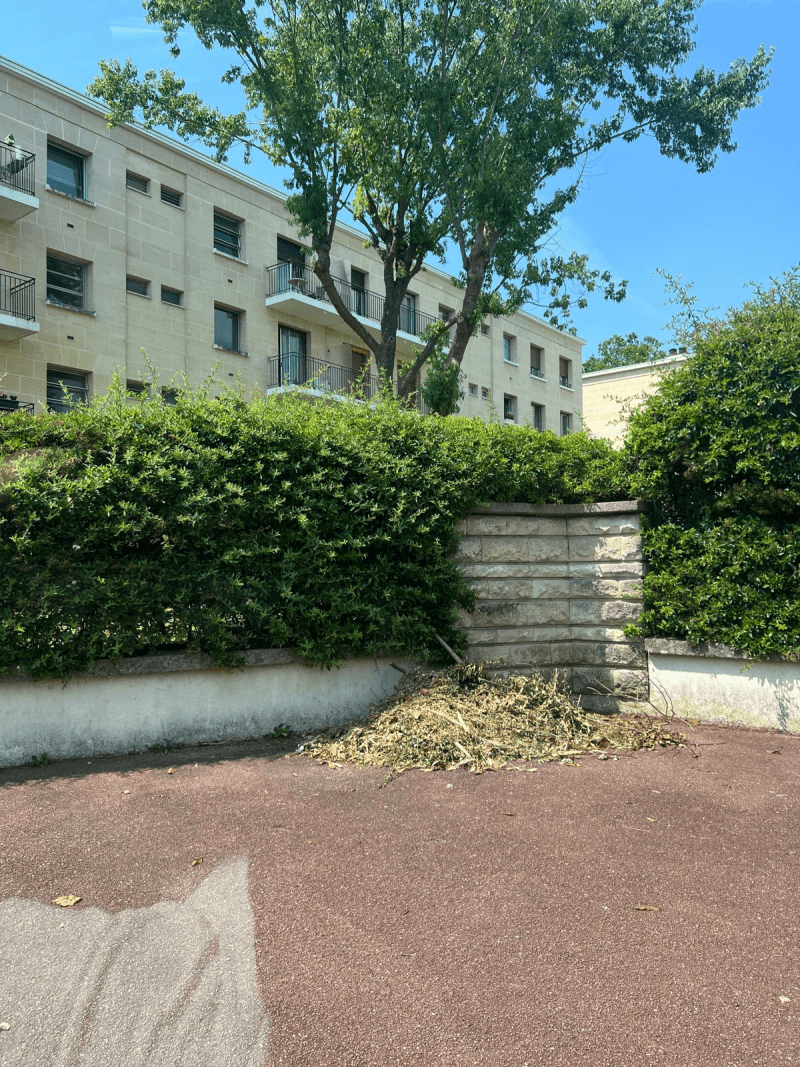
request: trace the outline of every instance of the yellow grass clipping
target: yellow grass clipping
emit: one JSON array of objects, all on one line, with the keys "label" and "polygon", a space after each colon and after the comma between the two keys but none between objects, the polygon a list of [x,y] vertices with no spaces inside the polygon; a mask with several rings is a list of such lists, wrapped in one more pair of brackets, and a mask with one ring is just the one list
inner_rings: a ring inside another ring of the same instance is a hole
[{"label": "yellow grass clipping", "polygon": [[467,664],[436,671],[422,667],[402,677],[393,695],[374,706],[366,718],[354,724],[330,729],[317,737],[306,747],[306,753],[321,762],[388,767],[394,775],[413,768],[429,771],[466,767],[475,773],[498,769],[512,762],[567,760],[592,752],[602,754],[687,743],[669,722],[643,713],[609,715],[586,712],[571,700],[557,674],[549,680],[540,675],[491,677],[493,664]]}]

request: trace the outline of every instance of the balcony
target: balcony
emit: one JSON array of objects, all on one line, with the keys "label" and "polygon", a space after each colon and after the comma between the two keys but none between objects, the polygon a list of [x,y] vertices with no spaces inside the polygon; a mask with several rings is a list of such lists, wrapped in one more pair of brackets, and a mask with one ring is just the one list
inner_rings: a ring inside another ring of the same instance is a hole
[{"label": "balcony", "polygon": [[16,147],[0,143],[0,221],[14,222],[39,208],[39,202],[35,194],[35,156]]},{"label": "balcony", "polygon": [[568,377],[563,375],[559,375],[559,382],[562,387],[572,389],[572,382]]},{"label": "balcony", "polygon": [[352,394],[355,389],[359,392],[359,400],[363,389],[363,399],[372,399],[377,393],[379,386],[379,379],[373,375],[366,376],[362,379],[350,369],[298,353],[285,353],[267,359],[267,389],[274,389],[303,386],[315,393],[345,395]]},{"label": "balcony", "polygon": [[530,372],[531,376],[545,381],[545,376],[543,371],[538,367],[530,366]]},{"label": "balcony", "polygon": [[[281,262],[267,268],[267,293],[266,306],[290,306],[292,312],[321,325],[330,326],[338,315],[318,278],[310,267],[300,262]],[[385,303],[385,297],[365,289],[356,288],[343,279],[334,278],[334,284],[344,304],[378,337]],[[422,332],[439,318],[421,312],[409,305],[402,307],[397,324],[399,342],[405,336],[409,342],[418,340]]]},{"label": "balcony", "polygon": [[30,414],[34,414],[34,401],[20,401],[16,395],[10,394],[0,393],[0,415],[12,411],[24,411]]},{"label": "balcony", "polygon": [[0,340],[14,340],[39,331],[39,325],[35,321],[35,280],[0,269]]}]

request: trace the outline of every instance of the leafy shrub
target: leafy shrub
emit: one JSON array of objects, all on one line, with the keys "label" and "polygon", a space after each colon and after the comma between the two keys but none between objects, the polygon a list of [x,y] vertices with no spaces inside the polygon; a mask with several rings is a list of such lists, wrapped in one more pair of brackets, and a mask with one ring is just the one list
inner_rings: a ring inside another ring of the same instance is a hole
[{"label": "leafy shrub", "polygon": [[386,399],[376,405],[311,402],[300,394],[260,398],[247,405],[233,393],[216,400],[186,390],[173,408],[147,397],[129,398],[117,382],[108,396],[63,415],[6,415],[0,421],[0,571],[6,579],[0,609],[0,673],[18,667],[39,677],[87,669],[96,658],[131,656],[174,647],[209,652],[220,665],[233,663],[235,651],[255,647],[294,647],[305,659],[330,666],[349,655],[423,653],[436,648],[434,631],[462,649],[464,640],[455,630],[455,606],[471,604],[471,594],[452,557],[457,544],[456,523],[478,503],[492,499],[543,502],[619,499],[628,493],[619,456],[603,442],[485,424],[476,420],[423,418]]},{"label": "leafy shrub", "polygon": [[753,657],[777,653],[799,659],[800,645],[800,381],[800,287],[794,271],[782,283],[756,297],[722,321],[706,325],[694,340],[694,356],[664,379],[659,390],[632,416],[627,444],[634,493],[657,499],[660,524],[645,533],[645,548],[651,567],[644,584],[645,610],[632,634],[724,642]]}]

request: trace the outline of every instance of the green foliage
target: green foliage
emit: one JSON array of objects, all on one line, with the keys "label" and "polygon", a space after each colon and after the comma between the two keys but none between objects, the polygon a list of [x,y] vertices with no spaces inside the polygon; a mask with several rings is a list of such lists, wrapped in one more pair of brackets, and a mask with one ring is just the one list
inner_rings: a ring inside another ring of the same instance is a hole
[{"label": "green foliage", "polygon": [[583,362],[583,373],[627,366],[636,364],[656,361],[667,357],[660,342],[652,336],[646,336],[640,339],[634,331],[625,336],[616,334],[598,345],[597,355],[589,357]]},{"label": "green foliage", "polygon": [[458,363],[450,360],[445,348],[447,341],[447,334],[441,325],[435,324],[430,328],[439,331],[438,343],[429,358],[427,375],[420,389],[422,397],[430,412],[442,416],[452,415],[458,412],[460,402],[464,397],[463,382],[467,380]]},{"label": "green foliage", "polygon": [[210,653],[219,665],[233,665],[236,651],[256,647],[292,647],[308,660],[330,666],[351,655],[436,653],[435,631],[457,649],[465,645],[455,628],[456,606],[470,606],[471,594],[452,555],[457,545],[456,522],[487,499],[545,502],[617,499],[628,493],[620,458],[609,446],[578,433],[562,440],[552,434],[485,424],[477,420],[424,418],[385,398],[374,405],[314,403],[300,393],[244,402],[233,393],[217,401],[183,388],[174,408],[149,397],[127,397],[118,382],[108,396],[64,414],[0,416],[0,571],[5,577],[0,619],[0,674],[18,668],[38,676],[56,676],[87,669],[96,660],[182,648]]},{"label": "green foliage", "polygon": [[720,321],[695,326],[693,357],[663,380],[660,389],[632,416],[626,445],[634,493],[659,500],[661,524],[646,533],[645,546],[652,567],[645,581],[645,609],[638,630],[645,635],[721,641],[752,655],[800,655],[800,577],[800,328],[800,283],[797,270]]},{"label": "green foliage", "polygon": [[[555,4],[548,0],[280,0],[144,0],[148,22],[160,25],[175,57],[182,30],[190,28],[203,46],[233,60],[222,81],[242,87],[247,110],[228,116],[203,104],[172,71],[139,73],[131,63],[105,62],[89,91],[109,105],[112,124],[140,118],[146,126],[166,126],[182,136],[198,138],[223,158],[234,142],[263,151],[289,172],[289,208],[316,253],[314,268],[339,315],[374,354],[380,371],[393,377],[397,315],[407,288],[428,256],[441,256],[448,240],[457,251],[463,292],[461,314],[448,354],[461,364],[483,298],[502,291],[505,311],[535,303],[556,326],[568,324],[571,304],[585,305],[585,293],[600,289],[607,299],[621,300],[626,290],[576,252],[564,256],[548,254],[548,240],[560,216],[579,194],[583,164],[612,141],[652,136],[662,154],[692,164],[701,173],[713,168],[718,152],[734,151],[733,126],[741,110],[755,106],[766,83],[770,56],[763,48],[720,74],[703,67],[687,74],[701,0],[572,0]],[[377,341],[338,296],[331,275],[331,249],[339,211],[346,206],[364,227],[381,263],[387,304]],[[400,388],[407,389],[434,348],[431,338]]]}]

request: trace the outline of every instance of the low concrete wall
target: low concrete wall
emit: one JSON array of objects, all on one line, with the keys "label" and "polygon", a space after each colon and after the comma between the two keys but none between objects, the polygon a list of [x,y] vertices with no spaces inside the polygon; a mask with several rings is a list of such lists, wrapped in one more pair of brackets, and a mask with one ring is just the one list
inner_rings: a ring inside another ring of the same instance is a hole
[{"label": "low concrete wall", "polygon": [[477,510],[462,523],[459,559],[463,572],[477,590],[475,612],[460,614],[460,624],[467,634],[470,660],[503,658],[503,673],[560,672],[588,710],[617,711],[621,702],[645,699],[648,691],[645,648],[625,637],[622,628],[640,614],[644,566],[641,535],[641,514],[647,506],[637,500],[589,505],[561,505],[493,504]]},{"label": "low concrete wall", "polygon": [[759,661],[745,659],[726,646],[715,644],[694,646],[682,641],[647,639],[645,645],[648,655],[652,702],[661,709],[671,708],[682,717],[774,728],[800,734],[800,664],[777,658]]},{"label": "low concrete wall", "polygon": [[[400,675],[390,665],[390,659],[354,659],[331,671],[306,667],[294,654],[281,650],[260,650],[244,653],[242,667],[228,671],[214,668],[208,656],[175,654],[96,663],[90,673],[72,676],[65,685],[59,680],[34,681],[22,676],[0,679],[0,766],[13,766],[29,762],[45,753],[52,758],[70,758],[142,750],[166,740],[178,744],[260,737],[271,732],[280,724],[288,724],[296,731],[341,723],[362,716],[374,702],[391,693]],[[399,659],[400,666],[414,666]]]}]

